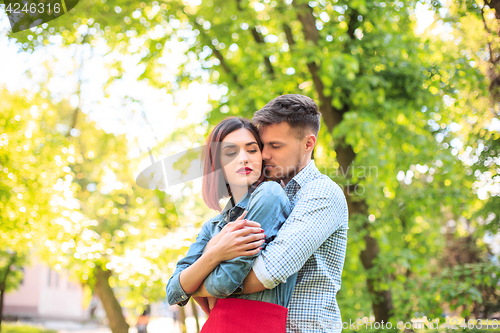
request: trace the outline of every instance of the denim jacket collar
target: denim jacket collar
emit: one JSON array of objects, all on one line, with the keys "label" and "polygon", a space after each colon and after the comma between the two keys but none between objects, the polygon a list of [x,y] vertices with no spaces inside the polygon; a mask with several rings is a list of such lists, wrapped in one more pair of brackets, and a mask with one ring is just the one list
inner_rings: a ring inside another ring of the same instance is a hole
[{"label": "denim jacket collar", "polygon": [[253,192],[256,188],[256,183],[255,183],[251,186],[250,186],[248,190],[243,197],[239,200],[237,204],[233,207],[233,201],[232,196],[224,208],[217,217],[212,220],[212,223],[218,223],[221,221],[226,220],[226,222],[230,222],[229,221],[228,217],[230,217],[230,212],[234,211],[236,211],[232,209],[236,207],[240,208],[241,212],[242,213],[247,206],[250,197]]},{"label": "denim jacket collar", "polygon": [[[236,207],[244,208],[247,206],[247,202],[249,197],[249,194],[248,190],[245,194],[238,202],[235,206]],[[222,217],[223,216],[227,214],[230,210],[234,208],[233,205],[233,198],[231,197],[224,208],[221,212]]]}]

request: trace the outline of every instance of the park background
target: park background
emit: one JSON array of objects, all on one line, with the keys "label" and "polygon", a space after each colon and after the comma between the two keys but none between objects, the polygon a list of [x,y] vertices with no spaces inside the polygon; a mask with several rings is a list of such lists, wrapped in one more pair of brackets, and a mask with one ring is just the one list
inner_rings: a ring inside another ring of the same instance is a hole
[{"label": "park background", "polygon": [[134,180],[153,161],[203,145],[207,132],[225,116],[250,117],[271,99],[286,92],[308,95],[316,101],[324,118],[314,153],[316,165],[344,189],[350,211],[347,254],[338,299],[344,322],[366,317],[381,322],[459,318],[474,324],[476,319],[497,318],[500,311],[500,238],[498,234],[500,222],[500,0],[408,1],[198,0],[175,1],[82,0],[74,9],[54,20],[22,32],[10,33],[4,5],[0,7],[0,300],[21,285],[24,268],[41,262],[83,288],[83,304],[87,307],[95,294],[101,300],[112,333],[125,333],[146,306],[165,300],[165,287],[177,261],[186,251],[204,221],[215,214],[204,207],[198,187],[187,182],[177,193],[140,188]]}]

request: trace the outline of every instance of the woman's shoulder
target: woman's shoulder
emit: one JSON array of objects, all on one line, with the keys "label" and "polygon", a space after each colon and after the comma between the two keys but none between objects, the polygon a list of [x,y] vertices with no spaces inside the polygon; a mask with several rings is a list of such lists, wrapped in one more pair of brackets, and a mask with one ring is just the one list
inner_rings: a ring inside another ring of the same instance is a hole
[{"label": "woman's shoulder", "polygon": [[217,214],[217,215],[211,218],[203,223],[202,228],[204,228],[208,231],[211,231],[213,228],[215,223],[216,225],[221,219],[222,214],[220,213]]},{"label": "woman's shoulder", "polygon": [[203,224],[209,224],[214,223],[220,221],[220,220],[222,216],[222,212],[219,212],[218,214],[211,218]]},{"label": "woman's shoulder", "polygon": [[281,185],[277,182],[272,180],[267,180],[269,181],[264,181],[260,183],[252,194],[253,194],[258,191],[260,192],[265,191],[273,191],[273,190],[277,191],[279,190],[284,191]]},{"label": "woman's shoulder", "polygon": [[248,209],[249,211],[253,208],[259,210],[267,210],[275,208],[280,207],[284,208],[289,206],[289,201],[288,197],[283,189],[280,184],[274,181],[267,181],[258,185],[258,186],[252,194],[249,201],[249,205]]},{"label": "woman's shoulder", "polygon": [[270,196],[274,196],[272,197],[281,196],[286,196],[284,190],[279,183],[276,182],[271,180],[272,181],[265,181],[259,184],[253,192],[252,191],[251,198],[257,198],[255,197]]}]

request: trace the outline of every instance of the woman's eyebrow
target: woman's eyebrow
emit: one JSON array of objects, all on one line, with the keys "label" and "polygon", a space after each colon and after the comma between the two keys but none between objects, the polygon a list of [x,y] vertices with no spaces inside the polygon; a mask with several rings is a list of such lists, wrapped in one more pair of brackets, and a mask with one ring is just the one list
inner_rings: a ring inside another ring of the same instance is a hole
[{"label": "woman's eyebrow", "polygon": [[229,144],[225,145],[222,149],[223,150],[227,148],[231,148],[238,147],[234,144]]},{"label": "woman's eyebrow", "polygon": [[251,145],[256,144],[258,143],[254,141],[252,142],[246,143],[246,146],[250,146]]}]

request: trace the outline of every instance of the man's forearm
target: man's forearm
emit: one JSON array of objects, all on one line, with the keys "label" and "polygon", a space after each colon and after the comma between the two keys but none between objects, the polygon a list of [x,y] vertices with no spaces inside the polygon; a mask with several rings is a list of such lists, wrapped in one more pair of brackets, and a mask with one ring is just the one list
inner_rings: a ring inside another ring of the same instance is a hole
[{"label": "man's forearm", "polygon": [[260,282],[252,269],[245,279],[243,285],[243,290],[242,294],[250,294],[262,291],[266,289],[262,283]]}]

